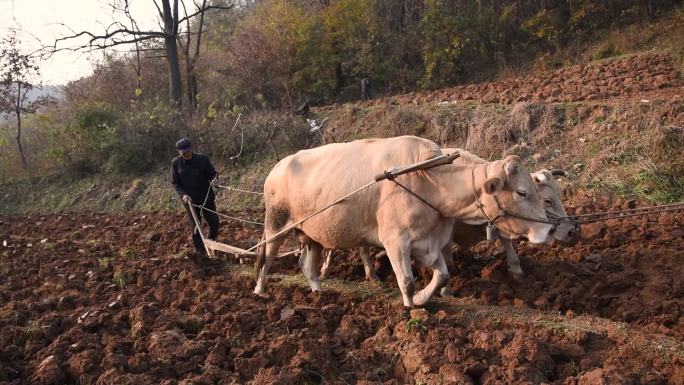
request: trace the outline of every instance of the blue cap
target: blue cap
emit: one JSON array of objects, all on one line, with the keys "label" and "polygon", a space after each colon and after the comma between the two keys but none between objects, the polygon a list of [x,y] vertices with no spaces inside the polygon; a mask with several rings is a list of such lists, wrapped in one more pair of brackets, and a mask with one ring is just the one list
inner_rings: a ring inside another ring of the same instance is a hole
[{"label": "blue cap", "polygon": [[176,144],[176,149],[180,151],[186,151],[191,149],[191,142],[190,140],[186,138],[181,138]]}]

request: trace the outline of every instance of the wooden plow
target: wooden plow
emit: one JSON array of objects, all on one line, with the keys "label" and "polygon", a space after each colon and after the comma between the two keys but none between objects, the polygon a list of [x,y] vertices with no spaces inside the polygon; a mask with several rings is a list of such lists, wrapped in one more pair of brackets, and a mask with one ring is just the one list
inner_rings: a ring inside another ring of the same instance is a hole
[{"label": "wooden plow", "polygon": [[[246,259],[251,259],[256,258],[256,251],[247,250],[220,242],[209,239],[204,233],[202,229],[200,220],[195,207],[192,205],[188,205],[195,224],[195,231],[199,232],[207,253],[210,258],[215,258],[216,256],[215,252],[220,251],[229,254],[231,254],[242,263],[244,263]],[[292,255],[299,256],[301,252],[300,248],[283,253],[277,256],[277,258],[287,257]]]}]

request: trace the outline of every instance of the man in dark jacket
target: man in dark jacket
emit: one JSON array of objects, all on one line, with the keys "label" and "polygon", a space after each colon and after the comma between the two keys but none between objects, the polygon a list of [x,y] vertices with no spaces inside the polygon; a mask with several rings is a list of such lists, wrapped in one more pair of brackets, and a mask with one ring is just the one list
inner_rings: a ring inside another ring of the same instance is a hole
[{"label": "man in dark jacket", "polygon": [[206,255],[206,250],[203,244],[201,236],[195,228],[195,223],[189,209],[190,204],[201,205],[212,211],[196,208],[200,222],[203,217],[210,227],[208,239],[215,240],[218,233],[219,221],[214,200],[215,196],[211,186],[212,182],[217,178],[217,173],[207,156],[202,154],[193,153],[190,140],[184,138],[175,143],[180,155],[173,159],[171,167],[171,182],[176,192],[185,205],[187,215],[191,226],[193,243],[197,252],[202,255]]}]

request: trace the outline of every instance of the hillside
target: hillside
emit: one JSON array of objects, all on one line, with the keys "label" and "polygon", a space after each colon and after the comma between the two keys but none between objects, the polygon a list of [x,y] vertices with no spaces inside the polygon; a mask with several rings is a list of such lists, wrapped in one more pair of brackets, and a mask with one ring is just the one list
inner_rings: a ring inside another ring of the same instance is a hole
[{"label": "hillside", "polygon": [[[572,177],[563,184],[569,188],[585,188],[658,202],[678,201],[684,197],[684,161],[678,157],[684,141],[684,80],[667,53],[647,52],[498,81],[427,92],[314,108],[312,116],[320,121],[329,118],[324,127],[325,142],[346,141],[362,138],[412,134],[429,138],[444,146],[463,147],[491,160],[507,153],[515,153],[524,157],[530,169],[559,167],[569,171]],[[161,165],[159,171],[136,177],[105,175],[74,179],[69,177],[47,178],[30,183],[6,184],[0,187],[4,197],[1,212],[99,211],[177,209],[178,205],[169,187],[166,168]],[[276,160],[275,155],[266,145],[261,151],[262,160],[221,164],[225,183],[259,191],[263,179]],[[227,208],[259,207],[259,202],[247,196],[226,193],[219,202]],[[279,132],[272,139],[290,152],[289,137]],[[226,152],[226,146],[216,146],[212,155],[216,163]],[[276,120],[291,121],[289,116],[275,116]],[[229,150],[238,152],[239,143],[234,143]]]}]

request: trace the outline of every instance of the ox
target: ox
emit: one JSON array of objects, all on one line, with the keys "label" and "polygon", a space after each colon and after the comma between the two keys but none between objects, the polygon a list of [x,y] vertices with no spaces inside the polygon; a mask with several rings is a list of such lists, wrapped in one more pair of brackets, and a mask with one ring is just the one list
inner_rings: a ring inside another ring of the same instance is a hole
[{"label": "ox", "polygon": [[[386,250],[401,292],[404,306],[422,305],[447,282],[449,276],[442,250],[451,241],[455,219],[474,226],[494,221],[503,236],[512,239],[524,236],[534,243],[545,243],[555,227],[547,221],[543,204],[532,179],[517,156],[509,156],[502,160],[469,166],[449,164],[400,176],[396,179],[414,194],[388,180],[373,185],[296,226],[299,239],[307,247],[300,257],[300,264],[312,290],[321,291],[317,263],[323,248],[381,247]],[[348,143],[336,143],[298,152],[281,160],[268,175],[264,185],[265,215],[264,244],[258,248],[256,265],[257,281],[254,293],[265,297],[268,271],[284,240],[284,234],[276,235],[284,229],[374,178],[377,172],[393,166],[417,163],[443,154],[435,142],[412,136],[393,138],[360,140]],[[421,264],[434,272],[430,283],[417,293],[411,268],[411,255]]]},{"label": "ox", "polygon": [[[556,229],[553,233],[553,239],[567,243],[575,241],[579,235],[579,227],[576,222],[568,218],[563,205],[561,191],[555,180],[557,176],[568,176],[567,171],[556,169],[550,170],[542,169],[531,174],[533,180],[542,198],[547,215],[553,218],[559,218]],[[455,222],[452,241],[462,248],[468,248],[486,239],[485,225],[474,226],[461,222]],[[500,238],[505,250],[509,273],[513,279],[518,280],[522,278],[523,274],[519,259],[513,245],[512,240],[505,238]],[[457,151],[461,154],[454,162],[454,164],[470,165],[485,164],[485,160],[465,150],[445,148],[442,152],[449,153]],[[371,256],[369,248],[361,248],[359,253],[363,264],[367,281],[377,279],[373,269]],[[321,268],[320,277],[322,280],[327,276],[332,257],[333,250],[326,250],[325,254],[326,258]],[[451,249],[450,244],[444,251],[445,262],[451,269]]]}]

